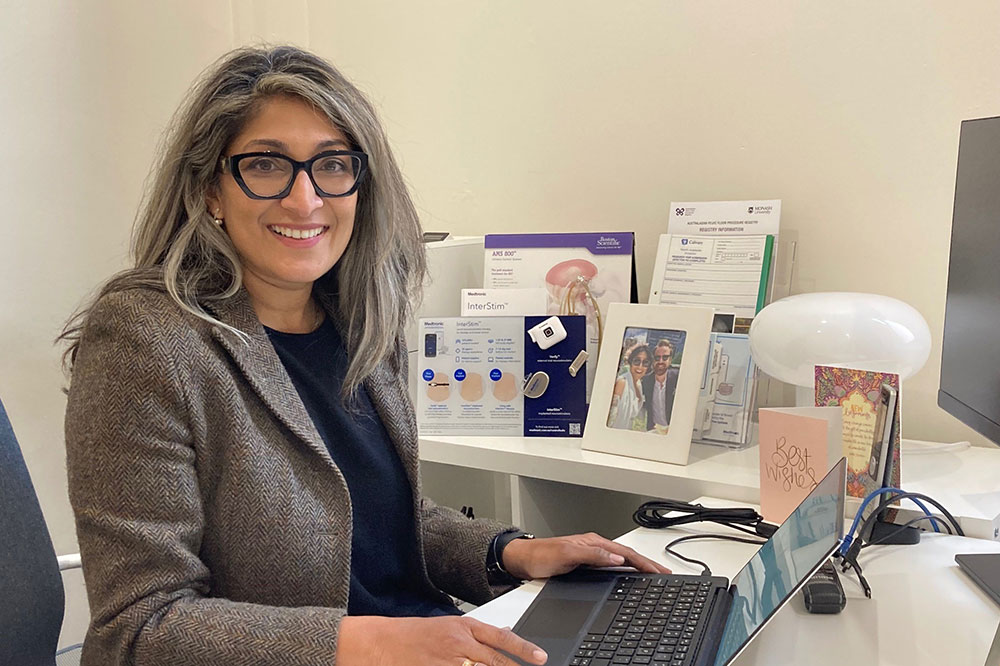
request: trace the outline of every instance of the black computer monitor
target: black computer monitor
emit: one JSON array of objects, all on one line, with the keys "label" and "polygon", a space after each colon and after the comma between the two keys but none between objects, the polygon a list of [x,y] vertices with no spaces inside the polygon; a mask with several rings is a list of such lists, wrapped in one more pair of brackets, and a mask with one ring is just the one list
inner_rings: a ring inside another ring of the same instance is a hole
[{"label": "black computer monitor", "polygon": [[[1000,446],[1000,116],[963,121],[961,128],[953,217],[940,383],[938,405]],[[963,570],[992,597],[1000,600],[1000,554],[967,556],[958,554],[955,559]]]},{"label": "black computer monitor", "polygon": [[961,127],[952,229],[940,381],[938,406],[1000,446],[1000,117],[965,120]]}]

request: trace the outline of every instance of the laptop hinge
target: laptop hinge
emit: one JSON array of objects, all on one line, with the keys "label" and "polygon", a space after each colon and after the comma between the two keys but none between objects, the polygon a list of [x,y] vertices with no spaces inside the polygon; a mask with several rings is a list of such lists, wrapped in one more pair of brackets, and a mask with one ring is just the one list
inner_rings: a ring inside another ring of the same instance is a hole
[{"label": "laptop hinge", "polygon": [[695,652],[697,656],[693,666],[703,666],[714,664],[717,652],[733,600],[735,586],[730,585],[729,588],[717,588],[708,620],[699,638]]}]

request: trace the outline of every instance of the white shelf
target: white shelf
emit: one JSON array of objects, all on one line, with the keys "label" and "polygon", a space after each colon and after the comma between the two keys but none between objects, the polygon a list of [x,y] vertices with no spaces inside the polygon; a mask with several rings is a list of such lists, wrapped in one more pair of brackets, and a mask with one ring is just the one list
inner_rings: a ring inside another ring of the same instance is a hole
[{"label": "white shelf", "polygon": [[692,443],[689,465],[677,465],[597,452],[581,450],[579,438],[457,437],[420,437],[420,458],[425,461],[486,470],[532,478],[657,497],[676,497],[681,494],[691,497],[707,495],[748,502],[759,502],[758,453],[756,447],[738,451]]},{"label": "white shelf", "polygon": [[[556,509],[565,503],[542,496],[553,491],[551,482],[642,496],[689,500],[703,495],[752,504],[759,503],[758,447],[737,450],[692,443],[689,465],[679,465],[582,450],[578,438],[460,437],[420,437],[420,456],[423,461],[511,475],[511,518],[523,527],[536,523],[560,533],[560,522],[579,515],[579,505]],[[1000,474],[1000,449],[973,447],[961,451],[925,452],[926,445],[904,440],[903,457],[903,486],[907,491],[920,492],[937,499],[959,519],[970,536],[997,539],[993,531],[1000,529],[1000,488],[996,482]],[[574,501],[580,496],[570,493]]]}]

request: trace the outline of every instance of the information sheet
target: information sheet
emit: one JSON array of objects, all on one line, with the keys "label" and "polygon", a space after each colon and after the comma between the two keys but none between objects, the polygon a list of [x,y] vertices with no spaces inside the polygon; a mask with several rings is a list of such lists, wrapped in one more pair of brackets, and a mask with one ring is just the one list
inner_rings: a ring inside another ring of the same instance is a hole
[{"label": "information sheet", "polygon": [[671,203],[667,232],[671,234],[688,235],[723,235],[728,236],[751,235],[771,235],[776,237],[779,233],[781,200],[749,200],[743,201],[689,202],[677,202]]},{"label": "information sheet", "polygon": [[[717,313],[726,314],[739,319],[752,319],[764,304],[773,243],[773,236],[743,235],[732,237],[695,236],[667,234],[660,237],[649,302],[674,305],[714,307]],[[734,331],[731,321],[730,326],[724,329],[713,326],[713,330]]]}]

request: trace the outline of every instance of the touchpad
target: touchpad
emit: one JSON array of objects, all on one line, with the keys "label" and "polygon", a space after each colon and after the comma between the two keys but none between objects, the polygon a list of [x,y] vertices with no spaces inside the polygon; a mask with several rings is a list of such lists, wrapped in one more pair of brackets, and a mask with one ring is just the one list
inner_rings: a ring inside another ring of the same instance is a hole
[{"label": "touchpad", "polygon": [[550,639],[573,639],[578,634],[594,608],[594,602],[563,599],[539,599],[529,613],[522,621],[519,633],[523,638],[529,640],[533,638]]}]

